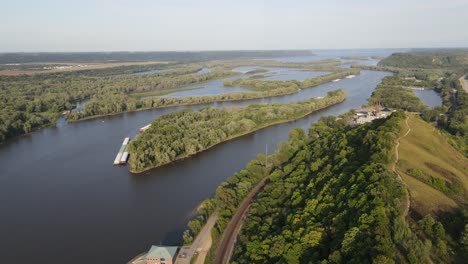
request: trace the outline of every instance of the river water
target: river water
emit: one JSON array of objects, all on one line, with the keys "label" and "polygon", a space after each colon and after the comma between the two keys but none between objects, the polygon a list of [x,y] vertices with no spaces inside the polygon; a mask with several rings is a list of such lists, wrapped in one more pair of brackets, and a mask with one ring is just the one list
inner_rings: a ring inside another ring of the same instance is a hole
[{"label": "river water", "polygon": [[[291,68],[247,66],[244,67],[238,67],[233,69],[234,72],[241,72],[243,74],[231,77],[209,81],[205,83],[185,86],[179,88],[185,91],[175,92],[161,96],[159,97],[173,97],[180,98],[190,96],[210,96],[229,93],[242,92],[249,92],[251,90],[237,86],[232,86],[228,87],[224,86],[224,80],[234,80],[248,78],[254,76],[262,76],[261,80],[294,80],[303,81],[303,80],[327,74],[329,72],[311,71]],[[266,72],[247,74],[246,73],[256,69],[263,69],[268,71]],[[148,99],[155,96],[149,96]]]},{"label": "river water", "polygon": [[131,175],[125,166],[113,166],[112,163],[124,137],[136,135],[139,128],[149,123],[158,116],[185,108],[199,109],[204,106],[178,107],[128,113],[70,124],[62,123],[56,127],[43,129],[32,134],[14,139],[0,146],[0,213],[0,255],[2,263],[124,263],[139,253],[148,250],[152,244],[174,245],[180,242],[185,225],[193,210],[203,200],[213,195],[217,186],[235,172],[244,168],[246,163],[265,150],[266,144],[272,152],[278,142],[287,140],[289,131],[296,127],[307,128],[322,116],[337,115],[364,104],[376,86],[389,73],[364,71],[359,76],[303,90],[294,95],[244,102],[232,102],[209,104],[218,107],[244,105],[253,103],[292,102],[325,95],[327,91],[341,88],[349,92],[346,101],[293,122],[276,125],[218,145],[191,158],[153,170],[141,175]]}]

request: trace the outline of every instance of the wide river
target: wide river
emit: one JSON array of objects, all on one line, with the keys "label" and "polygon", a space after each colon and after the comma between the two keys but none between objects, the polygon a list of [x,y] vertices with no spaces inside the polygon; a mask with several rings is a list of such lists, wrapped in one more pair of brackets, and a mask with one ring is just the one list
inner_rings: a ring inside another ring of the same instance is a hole
[{"label": "wide river", "polygon": [[179,243],[186,223],[192,212],[202,200],[212,196],[218,185],[234,173],[244,168],[247,162],[256,157],[257,153],[264,152],[266,143],[273,152],[278,142],[287,140],[289,131],[296,127],[307,128],[322,116],[337,115],[364,104],[376,86],[389,73],[364,71],[359,76],[303,90],[293,95],[253,101],[209,104],[218,107],[243,105],[255,103],[278,102],[282,103],[299,101],[318,96],[325,96],[327,91],[341,88],[349,92],[346,101],[293,122],[276,125],[216,146],[191,158],[153,170],[143,175],[131,175],[125,166],[113,166],[112,163],[124,137],[136,135],[139,128],[149,123],[158,116],[177,110],[187,108],[198,109],[203,106],[181,107],[158,109],[124,114],[69,124],[61,121],[57,127],[43,129],[30,135],[14,139],[0,146],[0,238],[0,257],[2,263],[98,263],[124,263],[139,253],[148,250],[153,243],[171,245]]}]

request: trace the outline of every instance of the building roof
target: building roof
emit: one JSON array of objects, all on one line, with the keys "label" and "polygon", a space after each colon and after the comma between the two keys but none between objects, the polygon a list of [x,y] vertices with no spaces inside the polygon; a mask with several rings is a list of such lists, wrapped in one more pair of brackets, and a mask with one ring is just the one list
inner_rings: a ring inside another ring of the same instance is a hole
[{"label": "building roof", "polygon": [[152,245],[150,249],[146,255],[146,258],[158,258],[173,259],[175,258],[178,247],[168,247],[156,246]]}]

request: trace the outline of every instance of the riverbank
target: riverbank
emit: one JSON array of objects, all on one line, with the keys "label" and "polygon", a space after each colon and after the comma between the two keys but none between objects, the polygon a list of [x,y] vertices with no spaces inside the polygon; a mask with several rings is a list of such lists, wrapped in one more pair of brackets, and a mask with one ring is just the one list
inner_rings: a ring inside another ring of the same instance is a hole
[{"label": "riverbank", "polygon": [[[145,168],[141,169],[134,169],[132,168],[135,157],[134,147],[130,147],[130,158],[129,162],[130,166],[130,172],[136,174],[140,174],[150,170],[156,168],[196,155],[219,144],[226,142],[233,139],[238,138],[262,129],[268,127],[283,123],[290,122],[302,118],[311,114],[317,111],[325,109],[329,107],[343,102],[346,98],[345,92],[341,91],[341,94],[329,96],[319,99],[314,99],[310,100],[311,104],[313,101],[311,100],[320,100],[318,101],[336,99],[336,101],[333,101],[323,106],[318,106],[314,109],[287,119],[283,119],[260,125],[248,131],[247,131],[227,137],[218,142],[214,144],[209,145],[200,150],[193,152],[189,154],[182,155],[166,162],[162,162],[156,165],[149,166]],[[290,104],[283,104],[283,106],[293,105],[297,105],[301,103],[294,103]],[[131,143],[135,145],[134,141]]]}]

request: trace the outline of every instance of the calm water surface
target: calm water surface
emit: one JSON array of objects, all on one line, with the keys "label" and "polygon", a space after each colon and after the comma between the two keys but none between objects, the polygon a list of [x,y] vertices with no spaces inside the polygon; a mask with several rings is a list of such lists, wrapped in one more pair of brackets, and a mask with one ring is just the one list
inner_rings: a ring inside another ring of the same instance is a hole
[{"label": "calm water surface", "polygon": [[[233,69],[233,71],[243,73],[242,75],[210,81],[205,83],[186,86],[181,87],[180,89],[187,89],[189,90],[167,94],[159,97],[175,97],[180,98],[190,96],[210,96],[228,93],[243,92],[249,92],[250,90],[237,86],[229,87],[224,87],[224,80],[234,80],[251,77],[252,76],[263,75],[268,76],[261,79],[266,80],[296,80],[303,81],[303,80],[327,74],[329,72],[307,71],[297,69],[274,67],[272,67],[244,66],[246,67],[238,67]],[[255,69],[266,69],[268,72],[257,73],[253,74],[244,74]]]},{"label": "calm water surface", "polygon": [[272,152],[278,142],[287,140],[289,131],[296,127],[307,128],[322,116],[337,115],[364,104],[376,86],[387,73],[364,71],[360,76],[303,90],[295,95],[243,102],[216,103],[211,105],[219,107],[260,103],[301,101],[316,96],[324,96],[327,91],[341,88],[349,92],[346,101],[296,121],[273,126],[219,145],[191,158],[153,170],[142,175],[131,175],[125,166],[111,166],[124,137],[136,135],[139,128],[149,123],[158,116],[184,108],[199,109],[204,106],[179,107],[130,113],[69,124],[62,121],[57,127],[44,129],[30,135],[14,139],[0,146],[0,220],[0,254],[2,263],[124,263],[137,254],[149,249],[150,245],[160,243],[170,245],[180,243],[183,229],[193,210],[203,200],[211,196],[219,184],[235,172],[244,168],[246,163],[264,151],[266,143]]},{"label": "calm water surface", "polygon": [[425,104],[429,107],[433,108],[442,105],[442,98],[438,95],[437,91],[436,93],[433,89],[429,89],[427,90],[413,90],[413,91],[417,97],[418,96],[421,100]]}]

